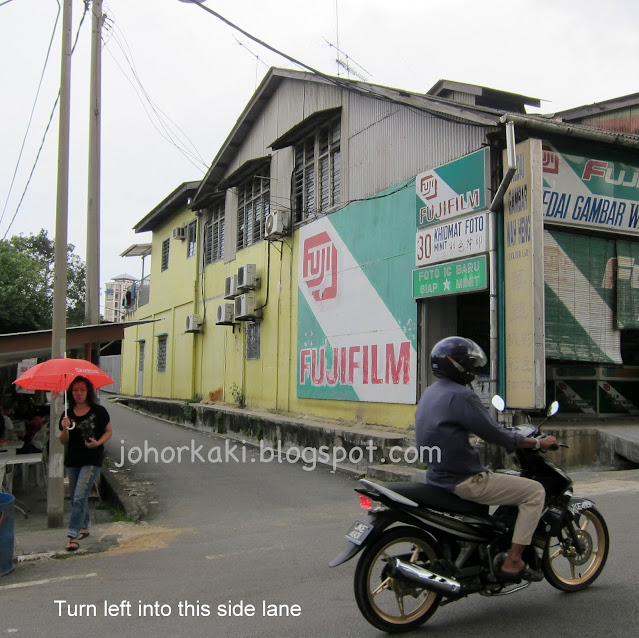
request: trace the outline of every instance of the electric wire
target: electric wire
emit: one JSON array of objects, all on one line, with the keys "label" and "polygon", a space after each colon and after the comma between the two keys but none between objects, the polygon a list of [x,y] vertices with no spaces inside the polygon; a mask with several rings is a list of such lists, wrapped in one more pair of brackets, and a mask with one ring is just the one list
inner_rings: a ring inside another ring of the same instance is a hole
[{"label": "electric wire", "polygon": [[0,225],[2,224],[19,167],[22,156],[33,118],[48,62],[61,11],[61,6],[59,0],[56,0],[58,7],[58,11],[55,20],[44,63],[33,104],[25,133],[23,139],[14,171],[2,212],[0,216]]},{"label": "electric wire", "polygon": [[139,76],[133,59],[133,55],[125,35],[121,28],[111,19],[111,27],[118,32],[116,39],[133,73],[135,78],[146,98],[153,107],[155,112],[159,111],[184,137],[190,146],[198,160],[206,164],[194,143],[180,126],[167,115],[152,99],[144,87]]},{"label": "electric wire", "polygon": [[4,0],[4,1],[0,3],[0,7],[1,7],[13,1],[14,0]]},{"label": "electric wire", "polygon": [[[47,124],[44,132],[40,146],[37,153],[26,184],[13,216],[3,236],[3,240],[5,240],[17,216],[30,184],[40,157],[49,130],[61,95],[61,89],[59,89]],[[85,8],[79,23],[71,50],[71,56],[73,56],[85,18],[89,10],[89,0],[84,0]]]},{"label": "electric wire", "polygon": [[[142,83],[137,70],[130,47],[122,30],[112,18],[107,18],[105,22],[106,32],[105,47],[126,79],[130,83],[142,105],[149,120],[161,136],[183,154],[185,158],[193,164],[200,172],[205,173],[208,166],[195,145],[183,129],[162,110],[152,98]],[[130,71],[129,75],[107,45],[113,40],[122,54]]]},{"label": "electric wire", "polygon": [[[113,38],[122,52],[136,82],[131,79],[117,59],[109,49],[107,50],[133,88],[144,109],[147,116],[154,127],[163,138],[178,149],[199,171],[204,172],[208,166],[193,143],[185,132],[154,102],[142,84],[134,64],[125,49],[123,44],[118,35],[113,32]],[[184,137],[192,147],[192,151],[179,139],[179,135],[172,130],[166,120],[172,124]],[[155,119],[148,110],[147,104],[153,112]],[[194,162],[198,162],[201,166],[199,166]]]},{"label": "electric wire", "polygon": [[[347,91],[380,100],[397,103],[391,96],[384,95],[369,88],[358,86],[358,82],[334,77],[322,72],[276,48],[246,31],[217,12],[199,2],[191,2],[196,6],[207,12],[248,38],[289,61],[332,84],[342,88]],[[417,112],[423,116],[427,115],[450,122],[459,122],[460,117],[449,116],[424,106],[413,105],[404,103],[408,108]],[[485,127],[488,125],[474,122],[464,121],[469,125],[480,127]]]}]

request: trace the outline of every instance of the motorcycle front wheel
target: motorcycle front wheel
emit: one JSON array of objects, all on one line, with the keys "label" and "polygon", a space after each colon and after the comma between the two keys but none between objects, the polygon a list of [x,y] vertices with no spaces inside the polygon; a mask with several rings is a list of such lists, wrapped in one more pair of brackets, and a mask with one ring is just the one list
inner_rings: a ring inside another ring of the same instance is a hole
[{"label": "motorcycle front wheel", "polygon": [[565,592],[571,592],[583,590],[592,584],[603,570],[607,559],[609,548],[609,534],[604,518],[595,508],[581,510],[579,517],[575,522],[577,533],[582,545],[582,552],[578,553],[572,542],[569,530],[565,528],[561,531],[565,540],[554,537],[547,541],[542,560],[542,567],[545,577],[551,585]]},{"label": "motorcycle front wheel", "polygon": [[390,576],[389,560],[396,557],[426,568],[437,558],[438,553],[432,537],[416,528],[403,526],[392,528],[366,549],[359,561],[355,572],[354,583],[356,601],[361,612],[368,622],[377,628],[390,633],[406,632],[422,625],[434,614],[441,600],[441,595],[423,589],[417,584],[402,578],[394,578]]}]

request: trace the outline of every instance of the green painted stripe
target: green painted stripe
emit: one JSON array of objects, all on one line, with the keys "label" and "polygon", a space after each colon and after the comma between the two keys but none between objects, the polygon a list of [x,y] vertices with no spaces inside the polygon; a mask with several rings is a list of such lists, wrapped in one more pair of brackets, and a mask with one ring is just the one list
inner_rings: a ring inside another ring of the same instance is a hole
[{"label": "green painted stripe", "polygon": [[412,297],[410,274],[414,266],[415,256],[415,227],[414,220],[415,182],[414,178],[379,193],[376,198],[354,203],[338,212],[331,215],[330,220],[336,231],[394,318],[414,347],[417,348],[417,306]]},{"label": "green painted stripe", "polygon": [[298,345],[297,354],[298,360],[295,367],[297,374],[297,397],[302,398],[309,398],[339,400],[358,401],[359,398],[352,386],[345,385],[325,386],[313,386],[309,381],[304,385],[300,385],[300,365],[299,358],[301,350],[305,348],[319,348],[323,346],[327,347],[329,365],[332,365],[332,350],[322,329],[311,310],[303,294],[298,291]]},{"label": "green painted stripe", "polygon": [[561,301],[549,285],[545,283],[545,310],[546,332],[546,359],[608,363],[615,362],[601,350],[571,312]]}]

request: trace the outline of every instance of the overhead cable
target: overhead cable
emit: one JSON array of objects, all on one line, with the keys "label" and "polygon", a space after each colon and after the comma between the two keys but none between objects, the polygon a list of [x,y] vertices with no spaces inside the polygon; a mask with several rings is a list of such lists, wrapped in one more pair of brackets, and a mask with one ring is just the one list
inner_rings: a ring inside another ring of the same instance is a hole
[{"label": "overhead cable", "polygon": [[[3,240],[7,238],[8,233],[16,218],[21,206],[33,176],[51,124],[60,98],[61,92],[59,89],[39,148],[27,182],[13,216],[3,236]],[[89,0],[84,0],[85,8],[79,24],[71,51],[71,56],[74,53],[82,26],[89,9]]]},{"label": "overhead cable", "polygon": [[23,139],[19,154],[14,171],[0,219],[0,224],[2,223],[13,187],[16,177],[33,117],[41,88],[45,72],[48,62],[61,11],[61,6],[59,0],[56,0],[58,4],[58,10],[52,32],[40,79],[33,104],[27,126]]}]

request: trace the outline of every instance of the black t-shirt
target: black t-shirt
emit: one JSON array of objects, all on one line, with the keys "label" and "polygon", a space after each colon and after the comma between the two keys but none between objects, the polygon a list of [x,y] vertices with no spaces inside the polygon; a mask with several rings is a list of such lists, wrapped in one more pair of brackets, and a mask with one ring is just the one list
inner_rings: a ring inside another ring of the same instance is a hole
[{"label": "black t-shirt", "polygon": [[[100,405],[94,404],[84,416],[76,416],[72,408],[68,410],[68,418],[76,424],[75,428],[69,431],[69,442],[66,447],[65,458],[65,465],[69,467],[80,467],[88,465],[101,466],[103,461],[104,453],[104,445],[93,448],[87,448],[84,443],[91,438],[98,440],[102,437],[110,420],[107,410]],[[58,428],[62,430],[61,423]]]}]

